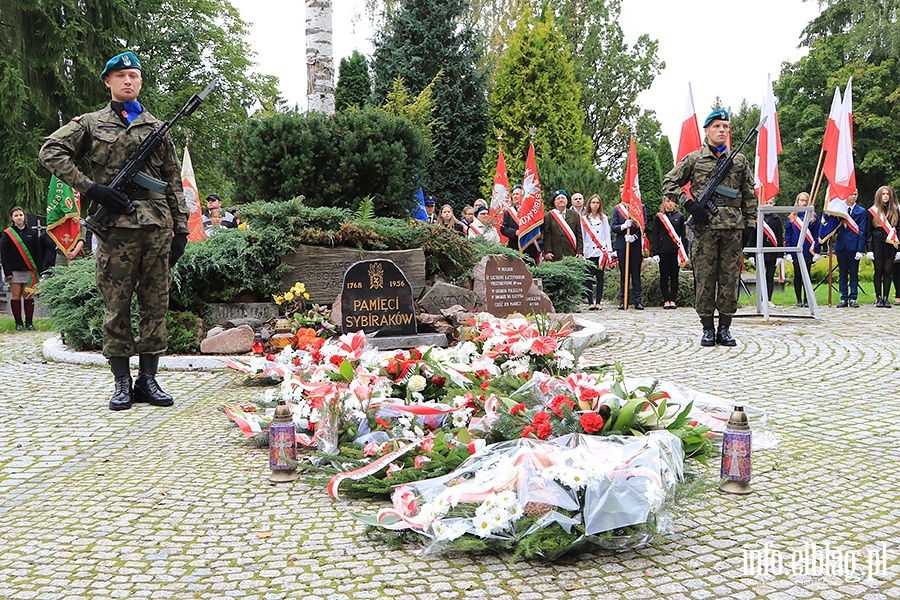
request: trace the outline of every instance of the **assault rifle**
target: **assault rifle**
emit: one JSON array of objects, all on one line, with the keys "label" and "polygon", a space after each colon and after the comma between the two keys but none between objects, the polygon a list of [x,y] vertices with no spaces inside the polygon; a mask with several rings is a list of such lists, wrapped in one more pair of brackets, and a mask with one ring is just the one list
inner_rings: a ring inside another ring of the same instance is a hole
[{"label": "assault rifle", "polygon": [[768,117],[766,116],[761,121],[747,136],[738,147],[730,152],[723,161],[719,162],[714,172],[712,177],[696,200],[701,209],[705,209],[714,215],[719,212],[718,207],[715,202],[716,195],[731,195],[725,191],[729,188],[720,189],[721,183],[729,171],[739,151],[748,143],[752,143],[765,123]]},{"label": "assault rifle", "polygon": [[[199,95],[193,94],[187,102],[173,118],[164,122],[143,140],[122,169],[108,186],[123,193],[127,196],[129,191],[139,186],[160,193],[166,193],[167,183],[150,176],[141,171],[147,162],[164,140],[167,133],[180,118],[191,115],[199,106],[216,85],[217,81],[213,80]],[[92,215],[87,217],[84,221],[86,228],[101,240],[105,240],[108,233],[109,210],[102,206]]]}]

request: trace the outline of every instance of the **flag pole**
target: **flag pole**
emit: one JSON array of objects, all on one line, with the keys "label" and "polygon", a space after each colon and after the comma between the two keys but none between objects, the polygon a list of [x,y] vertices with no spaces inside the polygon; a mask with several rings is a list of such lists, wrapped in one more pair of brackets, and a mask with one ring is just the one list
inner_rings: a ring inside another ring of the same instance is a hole
[{"label": "flag pole", "polygon": [[814,207],[815,196],[818,191],[818,186],[821,181],[821,170],[824,154],[824,144],[820,151],[817,166],[814,172],[813,182],[810,191],[812,204]]}]

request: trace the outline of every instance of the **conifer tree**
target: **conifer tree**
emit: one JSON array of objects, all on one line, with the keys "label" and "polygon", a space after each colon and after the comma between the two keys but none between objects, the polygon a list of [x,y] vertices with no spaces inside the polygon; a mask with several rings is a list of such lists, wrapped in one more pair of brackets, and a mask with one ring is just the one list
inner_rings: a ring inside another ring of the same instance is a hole
[{"label": "conifer tree", "polygon": [[367,104],[372,91],[372,83],[366,58],[355,49],[350,58],[342,58],[339,66],[337,86],[335,90],[335,98],[336,110],[342,110],[349,107],[361,108]]},{"label": "conifer tree", "polygon": [[411,95],[417,95],[441,73],[435,84],[432,97],[437,125],[434,131],[435,152],[422,179],[426,193],[435,195],[441,203],[448,202],[457,208],[470,203],[477,197],[479,189],[479,166],[485,150],[484,141],[487,129],[486,72],[480,65],[481,59],[477,34],[467,22],[469,0],[403,0],[388,16],[382,31],[375,41],[375,50],[373,55],[375,99],[379,105],[393,89],[395,77],[402,77],[405,86]]},{"label": "conifer tree", "polygon": [[663,177],[674,168],[674,155],[671,144],[667,136],[662,136],[657,147],[657,158],[662,177]]},{"label": "conifer tree", "polygon": [[642,201],[646,207],[648,221],[659,211],[662,200],[662,176],[656,154],[654,151],[642,145],[638,144],[636,148],[638,167],[640,192]]},{"label": "conifer tree", "polygon": [[[592,153],[591,140],[584,132],[584,115],[580,102],[580,86],[576,83],[571,53],[564,37],[555,25],[551,10],[545,10],[541,16],[536,18],[527,13],[522,17],[498,66],[495,82],[489,100],[489,112],[493,127],[504,130],[503,149],[511,181],[517,181],[523,172],[530,139],[529,127],[536,127],[535,150],[538,160],[552,162],[560,165],[568,161],[590,163]],[[486,139],[491,150],[486,156],[482,172],[493,174],[497,156],[495,139],[493,134]]]}]

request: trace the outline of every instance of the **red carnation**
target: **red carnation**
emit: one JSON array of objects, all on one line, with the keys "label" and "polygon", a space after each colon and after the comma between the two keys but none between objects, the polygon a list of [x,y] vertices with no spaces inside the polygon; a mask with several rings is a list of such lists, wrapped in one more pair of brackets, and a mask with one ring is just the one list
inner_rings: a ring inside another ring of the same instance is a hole
[{"label": "red carnation", "polygon": [[546,439],[552,432],[551,425],[547,422],[542,422],[537,425],[536,432],[537,437],[542,440]]},{"label": "red carnation", "polygon": [[446,378],[442,377],[434,376],[432,379],[433,386],[434,385],[439,388],[444,386],[446,382]]},{"label": "red carnation", "polygon": [[526,406],[522,403],[517,403],[511,408],[510,413],[513,417],[514,416],[519,412],[524,413]]},{"label": "red carnation", "polygon": [[568,405],[570,409],[574,409],[574,403],[567,395],[561,394],[553,398],[550,404],[550,408],[558,417],[563,417],[562,408],[563,405]]},{"label": "red carnation", "polygon": [[532,425],[536,427],[543,423],[549,423],[550,417],[551,417],[550,413],[543,411],[534,414]]},{"label": "red carnation", "polygon": [[482,391],[487,389],[489,387],[490,383],[489,381],[484,381],[480,386],[480,388]]},{"label": "red carnation", "polygon": [[521,436],[522,438],[526,438],[530,436],[536,430],[531,426],[526,426],[523,430]]},{"label": "red carnation", "polygon": [[580,418],[580,425],[586,433],[594,433],[600,431],[604,424],[604,420],[602,416],[595,412],[584,412]]}]

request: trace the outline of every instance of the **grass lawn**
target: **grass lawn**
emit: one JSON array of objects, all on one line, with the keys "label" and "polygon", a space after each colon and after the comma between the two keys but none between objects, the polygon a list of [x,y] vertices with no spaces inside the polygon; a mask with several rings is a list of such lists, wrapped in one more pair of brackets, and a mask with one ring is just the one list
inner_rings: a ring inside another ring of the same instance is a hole
[{"label": "grass lawn", "polygon": [[[15,320],[11,317],[0,317],[0,333],[4,333],[8,332],[17,333],[15,327]],[[53,330],[51,321],[48,319],[35,318],[33,323],[37,331],[51,331]]]},{"label": "grass lawn", "polygon": [[[793,286],[792,280],[786,282],[784,291],[775,291],[772,300],[776,305],[793,307],[797,301]],[[861,281],[857,301],[862,305],[870,304],[874,305],[876,298],[873,292],[873,281]],[[815,291],[817,302],[820,307],[828,305],[828,286],[826,281],[820,285]],[[836,278],[832,294],[832,305],[836,305],[840,300],[840,293]],[[742,292],[740,300],[743,306],[747,306],[747,296]],[[756,298],[755,293],[751,298],[750,305],[755,304]],[[893,296],[889,300],[893,303]]]}]

